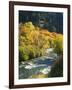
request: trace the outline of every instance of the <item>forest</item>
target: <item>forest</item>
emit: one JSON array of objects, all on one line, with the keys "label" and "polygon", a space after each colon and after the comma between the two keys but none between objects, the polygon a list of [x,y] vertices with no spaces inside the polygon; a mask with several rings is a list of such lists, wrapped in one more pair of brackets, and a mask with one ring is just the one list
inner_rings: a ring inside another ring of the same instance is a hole
[{"label": "forest", "polygon": [[[52,21],[50,18],[49,21],[49,22],[44,19],[48,19],[51,14],[49,13],[38,13],[34,12],[34,13],[27,12],[25,15],[20,12],[19,27],[19,59],[20,67],[21,67],[21,63],[23,66],[24,67],[20,68],[19,67],[19,72],[20,76],[19,77],[20,79],[27,78],[37,78],[52,77],[56,77],[63,76],[63,33],[61,29],[61,31],[59,30],[63,27],[61,26],[60,28],[52,22],[53,18],[54,18],[53,16]],[[56,55],[56,58],[53,57],[52,54]],[[56,15],[54,13],[55,19],[56,19]],[[56,23],[58,24],[61,22],[59,21],[59,23],[57,23],[58,21],[56,20],[57,21]],[[34,18],[35,16],[36,18],[36,20],[34,20]],[[50,53],[49,52],[50,49],[52,49]],[[51,61],[52,59],[50,58],[53,58],[53,61]],[[50,70],[49,72],[49,68],[52,68]],[[29,70],[31,70],[30,74],[29,71]],[[50,26],[48,26],[48,22],[49,24]],[[37,15],[39,17],[36,17]],[[51,22],[51,26],[50,23],[50,21]],[[48,64],[45,63],[47,62]],[[57,29],[56,27],[57,26]],[[52,29],[54,30],[51,30]],[[49,64],[49,67],[48,66]],[[29,76],[26,76],[27,75]]]}]

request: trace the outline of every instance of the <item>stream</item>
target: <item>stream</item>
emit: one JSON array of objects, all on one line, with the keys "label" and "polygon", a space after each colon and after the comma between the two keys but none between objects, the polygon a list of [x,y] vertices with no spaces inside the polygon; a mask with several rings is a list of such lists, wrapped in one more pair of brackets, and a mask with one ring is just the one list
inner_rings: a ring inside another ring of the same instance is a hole
[{"label": "stream", "polygon": [[54,49],[47,49],[47,51],[45,52],[50,53],[48,55],[39,57],[37,58],[32,59],[32,60],[21,62],[19,65],[19,79],[26,79],[29,78],[27,79],[32,78],[39,78],[48,77],[48,74],[51,70],[51,68],[57,57],[58,56],[54,53],[52,53],[50,52]]}]

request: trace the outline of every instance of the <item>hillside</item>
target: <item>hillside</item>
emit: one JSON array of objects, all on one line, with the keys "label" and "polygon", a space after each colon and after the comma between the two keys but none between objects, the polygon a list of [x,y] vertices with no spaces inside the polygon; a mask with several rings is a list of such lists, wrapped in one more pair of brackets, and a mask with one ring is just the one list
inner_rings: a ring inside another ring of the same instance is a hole
[{"label": "hillside", "polygon": [[47,29],[51,32],[55,32],[63,34],[63,13],[49,12],[44,12],[30,11],[19,11],[19,23],[24,23],[30,21],[34,24],[33,25],[37,26],[41,28]]}]

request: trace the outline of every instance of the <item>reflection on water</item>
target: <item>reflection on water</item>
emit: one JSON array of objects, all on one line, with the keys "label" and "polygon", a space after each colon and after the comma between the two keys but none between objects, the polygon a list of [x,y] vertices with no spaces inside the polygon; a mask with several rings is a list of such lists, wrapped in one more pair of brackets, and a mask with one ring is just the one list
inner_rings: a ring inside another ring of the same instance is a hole
[{"label": "reflection on water", "polygon": [[[44,56],[33,59],[28,61],[22,62],[19,64],[19,79],[32,78],[33,78],[40,77],[38,78],[48,77],[48,73],[50,72],[52,64],[53,64],[57,55],[55,54],[52,55],[52,54],[48,56]],[[48,49],[47,51],[49,54],[49,51],[52,51],[51,48],[48,52]]]},{"label": "reflection on water", "polygon": [[[52,64],[53,64],[54,60],[49,57],[50,58],[46,57],[41,57],[34,59],[34,60],[22,63],[19,65],[19,78],[21,79],[28,78],[32,75],[35,74],[33,75],[37,74],[35,75],[40,74],[42,73],[43,74],[48,74],[50,72]],[[39,60],[38,61],[38,59],[39,59]]]}]

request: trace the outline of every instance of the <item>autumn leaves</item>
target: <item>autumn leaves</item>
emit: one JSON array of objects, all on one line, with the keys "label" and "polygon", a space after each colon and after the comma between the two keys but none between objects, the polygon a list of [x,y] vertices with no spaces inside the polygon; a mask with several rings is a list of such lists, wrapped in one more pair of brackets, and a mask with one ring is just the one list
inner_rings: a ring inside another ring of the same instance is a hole
[{"label": "autumn leaves", "polygon": [[63,39],[63,35],[62,34],[58,34],[54,32],[49,32],[48,30],[44,29],[42,29],[33,25],[32,22],[27,22],[23,24],[21,23],[19,26],[19,60],[22,61],[30,60],[30,59],[38,57],[45,55],[45,52],[47,48],[52,48],[50,47],[54,48],[54,51],[58,53],[62,53],[63,47],[62,48],[63,44],[62,46]]}]

